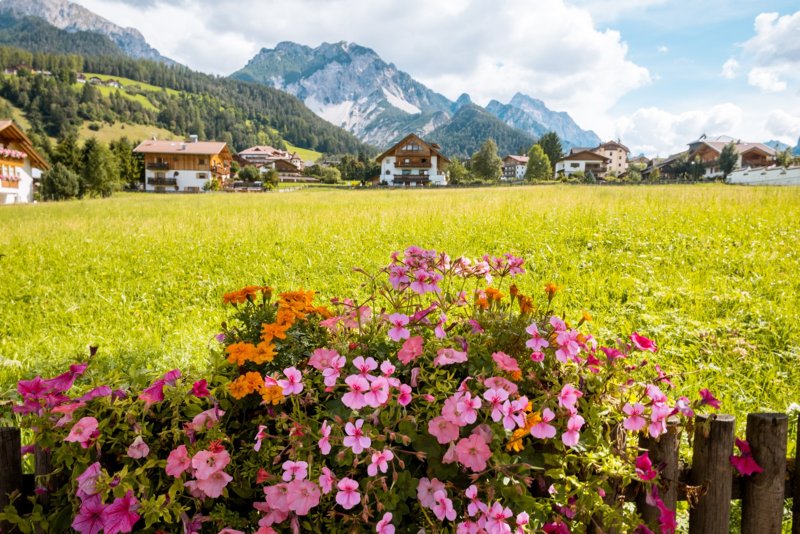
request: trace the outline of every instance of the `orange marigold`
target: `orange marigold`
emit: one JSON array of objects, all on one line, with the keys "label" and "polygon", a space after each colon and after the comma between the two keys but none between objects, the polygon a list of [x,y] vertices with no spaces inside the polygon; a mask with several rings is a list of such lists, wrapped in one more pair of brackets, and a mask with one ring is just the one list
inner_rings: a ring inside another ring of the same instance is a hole
[{"label": "orange marigold", "polygon": [[555,294],[559,289],[559,288],[556,284],[552,282],[548,282],[545,286],[545,291],[549,299],[552,299]]},{"label": "orange marigold", "polygon": [[256,346],[256,350],[254,354],[251,359],[255,364],[261,364],[267,362],[271,362],[274,358],[276,354],[274,345],[268,342],[263,341]]},{"label": "orange marigold", "polygon": [[243,342],[232,344],[226,348],[226,353],[228,354],[227,359],[229,363],[241,366],[247,361],[252,361],[256,354],[257,350],[254,344]]},{"label": "orange marigold", "polygon": [[286,332],[291,326],[291,324],[269,323],[271,324],[263,324],[262,327],[261,337],[264,342],[270,342],[274,339],[286,339]]},{"label": "orange marigold", "polygon": [[534,308],[533,304],[533,300],[529,297],[519,294],[518,299],[520,309],[520,313],[527,314],[533,312]]},{"label": "orange marigold", "polygon": [[276,405],[283,401],[284,397],[282,393],[282,388],[276,385],[274,386],[268,386],[264,387],[261,393],[264,403]]},{"label": "orange marigold", "polygon": [[260,293],[269,296],[272,292],[272,288],[265,286],[248,286],[236,291],[225,293],[223,296],[223,303],[240,304],[248,300],[252,300]]},{"label": "orange marigold", "polygon": [[492,287],[488,287],[485,289],[485,293],[488,299],[495,302],[500,301],[504,295],[497,289]]}]

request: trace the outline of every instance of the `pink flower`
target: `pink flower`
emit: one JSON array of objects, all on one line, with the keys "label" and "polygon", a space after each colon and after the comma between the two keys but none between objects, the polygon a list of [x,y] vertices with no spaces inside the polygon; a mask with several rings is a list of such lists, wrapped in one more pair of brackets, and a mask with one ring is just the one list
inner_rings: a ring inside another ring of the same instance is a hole
[{"label": "pink flower", "polygon": [[342,398],[342,402],[346,407],[357,410],[367,405],[364,393],[370,390],[370,385],[366,378],[359,375],[350,375],[345,379],[345,383],[350,387],[350,391],[344,394]]},{"label": "pink flower", "polygon": [[351,448],[354,454],[359,454],[371,445],[371,439],[363,433],[362,428],[364,422],[363,419],[358,419],[355,424],[348,422],[345,427],[346,436],[343,441],[343,445]]},{"label": "pink flower", "polygon": [[557,331],[557,337],[556,342],[558,343],[559,347],[555,354],[557,360],[562,363],[567,363],[572,358],[574,359],[579,353],[581,349],[581,346],[577,340],[578,332],[574,330],[566,330],[562,331]]},{"label": "pink flower", "polygon": [[77,442],[81,444],[82,448],[88,448],[91,440],[92,440],[97,436],[98,423],[97,419],[93,417],[83,417],[77,422],[73,426],[68,436],[63,440],[69,442]]},{"label": "pink flower", "polygon": [[150,386],[142,391],[139,396],[139,400],[144,400],[147,406],[164,400],[164,394],[163,389],[166,382],[164,379],[158,379]]},{"label": "pink flower", "polygon": [[651,422],[648,428],[651,437],[655,438],[667,432],[667,419],[672,413],[672,411],[666,403],[660,401],[654,402],[651,408]]},{"label": "pink flower", "polygon": [[138,501],[133,495],[130,489],[124,497],[115,499],[112,504],[108,505],[103,512],[103,526],[105,534],[115,534],[119,532],[126,533],[131,532],[135,523],[139,520],[140,516],[135,512],[139,506]]},{"label": "pink flower", "polygon": [[319,371],[322,371],[326,368],[330,367],[334,358],[340,356],[336,350],[330,349],[319,348],[314,351],[309,359],[308,364]]},{"label": "pink flower", "polygon": [[506,522],[506,520],[514,516],[510,508],[502,506],[499,502],[494,502],[486,514],[487,519],[486,524],[486,531],[491,534],[509,532],[511,531]]},{"label": "pink flower", "polygon": [[559,401],[559,405],[570,411],[573,411],[578,398],[582,397],[583,393],[579,390],[574,388],[570,383],[563,386],[563,387],[558,396]]},{"label": "pink flower", "polygon": [[341,369],[346,365],[346,359],[341,356],[332,358],[330,367],[325,368],[322,372],[324,377],[324,384],[329,387],[333,387],[341,374]]},{"label": "pink flower", "polygon": [[322,469],[322,473],[319,479],[319,484],[322,490],[322,494],[327,494],[332,491],[335,478],[331,470],[325,465]]},{"label": "pink flower", "polygon": [[492,354],[492,358],[498,366],[502,371],[511,372],[515,372],[520,371],[518,362],[514,358],[503,352],[496,352]]},{"label": "pink flower", "polygon": [[364,396],[364,400],[369,407],[377,408],[388,402],[389,394],[389,384],[386,378],[382,376],[375,378],[369,386],[369,391],[366,392]]},{"label": "pink flower", "polygon": [[409,322],[409,318],[406,314],[394,313],[389,316],[388,320],[393,326],[388,332],[389,338],[398,343],[401,339],[408,339],[410,336],[410,331],[405,327]]},{"label": "pink flower", "polygon": [[329,440],[331,432],[331,428],[326,419],[322,424],[321,428],[321,432],[322,436],[318,442],[319,448],[323,455],[329,454],[331,450],[331,446]]},{"label": "pink flower", "polygon": [[357,356],[353,361],[353,365],[358,369],[360,374],[366,378],[368,377],[371,371],[377,369],[378,365],[376,361],[372,357],[364,358],[361,356]]},{"label": "pink flower", "polygon": [[302,381],[302,373],[294,367],[289,367],[283,371],[286,378],[278,380],[277,383],[282,389],[282,394],[285,396],[302,393],[304,387]]},{"label": "pink flower", "polygon": [[96,482],[101,473],[101,466],[99,462],[95,462],[88,467],[84,472],[75,479],[78,484],[77,496],[84,501],[87,497],[98,494],[99,492],[96,487]]},{"label": "pink flower", "polygon": [[192,390],[193,395],[199,398],[210,396],[210,392],[207,388],[207,382],[205,379],[201,379],[201,380],[194,382]]},{"label": "pink flower", "polygon": [[254,451],[259,452],[262,445],[262,441],[266,438],[266,432],[267,427],[264,425],[259,425],[255,439]]},{"label": "pink flower", "polygon": [[372,453],[371,462],[367,468],[368,476],[376,476],[378,471],[382,473],[387,473],[388,469],[388,462],[394,458],[392,451],[388,449],[382,450],[384,451]]},{"label": "pink flower", "polygon": [[747,476],[764,471],[756,462],[752,455],[749,443],[745,440],[735,439],[735,445],[740,449],[741,453],[739,456],[732,455],[729,459],[734,468],[741,474]]},{"label": "pink flower", "polygon": [[652,463],[646,450],[645,452],[636,458],[635,465],[635,470],[638,478],[643,481],[647,481],[652,480],[658,476],[658,471],[652,468]]},{"label": "pink flower", "polygon": [[412,398],[412,394],[411,396],[412,389],[409,385],[405,384],[401,384],[398,389],[398,395],[397,400],[398,404],[402,406],[406,406],[411,403]]},{"label": "pink flower", "polygon": [[478,492],[477,488],[474,484],[469,486],[465,492],[465,495],[470,501],[467,508],[467,512],[471,518],[481,513],[484,513],[488,511],[487,506],[477,498]]},{"label": "pink flower", "polygon": [[718,410],[719,410],[721,406],[719,400],[715,398],[713,394],[706,388],[699,390],[701,398],[701,405],[708,405]]},{"label": "pink flower", "polygon": [[339,481],[337,485],[338,491],[335,499],[338,504],[347,510],[351,509],[360,503],[361,496],[358,490],[359,486],[355,480],[345,477]]},{"label": "pink flower", "polygon": [[145,457],[149,454],[150,450],[148,445],[144,442],[141,436],[137,436],[127,450],[127,455],[131,458],[136,459],[140,459]]},{"label": "pink flower", "polygon": [[430,479],[424,477],[419,480],[417,490],[417,497],[423,507],[430,508],[434,505],[434,494],[438,491],[445,490],[445,484],[436,478]]},{"label": "pink flower", "polygon": [[492,409],[491,416],[493,421],[498,422],[503,418],[502,405],[509,398],[509,393],[503,389],[490,389],[483,393],[483,398],[489,403],[489,407]]},{"label": "pink flower", "polygon": [[524,527],[528,525],[530,520],[528,512],[520,512],[516,517],[516,528],[513,534],[524,534]]},{"label": "pink flower", "polygon": [[195,454],[190,463],[195,470],[195,476],[198,480],[208,478],[213,474],[225,468],[230,463],[230,456],[224,449],[218,452],[214,452],[207,450],[203,450]]},{"label": "pink flower", "polygon": [[523,396],[518,399],[513,401],[505,401],[501,407],[502,419],[505,430],[513,430],[517,427],[524,427],[526,423],[525,408],[527,407],[528,401],[527,397]]},{"label": "pink flower", "polygon": [[456,513],[453,506],[452,500],[447,497],[445,492],[441,490],[434,493],[434,503],[432,507],[435,516],[441,521],[447,520],[454,521],[456,518]]},{"label": "pink flower", "polygon": [[82,534],[98,534],[103,528],[103,519],[106,506],[102,502],[99,495],[93,495],[83,500],[79,512],[74,518],[71,525],[73,529]]},{"label": "pink flower", "polygon": [[495,376],[488,378],[483,381],[484,386],[490,389],[501,389],[505,391],[510,395],[516,394],[518,390],[517,385],[510,381],[505,378],[498,376]]},{"label": "pink flower", "polygon": [[437,355],[433,362],[434,365],[441,366],[457,363],[462,363],[467,361],[467,353],[464,351],[459,351],[452,348],[442,348],[437,351]]},{"label": "pink flower", "polygon": [[549,346],[549,342],[541,336],[537,326],[535,322],[526,328],[526,332],[532,336],[526,343],[526,347],[530,348],[534,351],[541,351],[541,349]]},{"label": "pink flower", "polygon": [[406,340],[398,353],[398,358],[403,364],[407,365],[423,353],[423,338],[420,336],[413,336]]},{"label": "pink flower", "polygon": [[645,351],[656,352],[657,348],[654,342],[651,340],[638,334],[637,332],[633,332],[630,337],[631,340],[636,348],[641,351]]},{"label": "pink flower", "polygon": [[477,411],[482,405],[480,398],[477,396],[473,396],[468,391],[458,398],[457,403],[457,409],[461,414],[461,418],[465,424],[472,424],[476,422],[478,413]]},{"label": "pink flower", "polygon": [[165,469],[167,474],[177,478],[191,466],[191,460],[185,445],[181,445],[172,450],[168,456]]},{"label": "pink flower", "polygon": [[567,423],[567,432],[562,433],[562,442],[569,447],[574,447],[578,442],[580,437],[579,432],[585,422],[584,418],[577,414],[572,414]]},{"label": "pink flower", "polygon": [[190,428],[196,432],[199,432],[205,429],[209,429],[213,427],[226,412],[216,407],[214,407],[197,414],[189,425]]},{"label": "pink flower", "polygon": [[288,482],[294,479],[297,480],[304,480],[307,476],[308,463],[304,461],[293,461],[289,460],[282,464],[282,468],[284,471],[282,478],[284,481]]},{"label": "pink flower", "polygon": [[197,488],[210,498],[217,498],[221,496],[223,490],[232,479],[233,478],[222,470],[212,472],[207,478],[202,479],[198,478],[197,481]]},{"label": "pink flower", "polygon": [[478,434],[473,434],[467,438],[463,438],[456,444],[456,454],[458,462],[476,472],[486,469],[487,461],[491,456],[491,451],[484,440]]},{"label": "pink flower", "polygon": [[395,527],[390,523],[394,515],[390,512],[386,512],[380,521],[376,525],[376,534],[395,534]]},{"label": "pink flower", "polygon": [[428,426],[428,430],[429,434],[435,437],[440,444],[446,444],[456,440],[459,436],[459,427],[443,416],[437,416],[429,421]]},{"label": "pink flower", "polygon": [[303,516],[308,514],[311,508],[315,507],[319,504],[320,498],[320,490],[318,486],[309,480],[296,480],[289,484],[289,494],[288,501],[290,510],[295,512],[299,516]]},{"label": "pink flower", "polygon": [[642,415],[645,409],[643,405],[638,402],[634,404],[626,403],[623,408],[623,412],[628,415],[623,422],[623,426],[627,431],[637,432],[643,429],[647,425],[647,421]]},{"label": "pink flower", "polygon": [[554,419],[555,415],[553,411],[546,407],[542,412],[542,416],[541,421],[533,426],[530,432],[532,436],[541,439],[552,439],[556,434],[556,428],[548,423]]}]

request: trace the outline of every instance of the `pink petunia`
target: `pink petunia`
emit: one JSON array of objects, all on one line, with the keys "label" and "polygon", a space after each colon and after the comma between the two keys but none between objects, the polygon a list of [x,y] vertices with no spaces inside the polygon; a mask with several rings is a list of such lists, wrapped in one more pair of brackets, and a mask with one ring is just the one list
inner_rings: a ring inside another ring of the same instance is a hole
[{"label": "pink petunia", "polygon": [[501,389],[505,391],[510,395],[515,395],[518,391],[518,386],[512,382],[503,377],[498,376],[494,376],[484,380],[483,383],[486,388],[493,389]]},{"label": "pink petunia", "polygon": [[394,515],[390,512],[386,512],[383,516],[381,520],[376,524],[376,534],[395,534],[395,528],[391,522]]},{"label": "pink petunia", "polygon": [[288,500],[290,510],[294,512],[299,516],[304,516],[308,514],[312,508],[316,507],[320,501],[320,489],[314,482],[307,480],[296,480],[289,484],[289,496]]},{"label": "pink petunia", "polygon": [[385,377],[381,376],[375,378],[369,386],[369,390],[364,395],[364,400],[367,405],[374,408],[377,408],[382,406],[388,402],[390,389],[388,381]]},{"label": "pink petunia", "polygon": [[498,366],[502,371],[511,372],[516,372],[521,371],[517,360],[505,353],[500,351],[499,351],[492,354],[492,358]]},{"label": "pink petunia", "polygon": [[191,459],[189,456],[187,449],[185,445],[181,445],[172,450],[168,456],[165,469],[167,474],[177,478],[191,466]]},{"label": "pink petunia", "polygon": [[417,490],[417,497],[423,507],[430,508],[434,505],[434,494],[438,491],[445,490],[445,486],[443,482],[440,481],[436,478],[430,479],[424,477],[419,480]]},{"label": "pink petunia", "polygon": [[647,481],[652,480],[658,476],[658,470],[653,469],[652,462],[649,458],[648,452],[646,451],[636,458],[635,467],[636,474],[639,479],[643,481]]},{"label": "pink petunia", "polygon": [[322,490],[322,494],[327,494],[331,492],[333,488],[335,481],[335,477],[330,469],[326,465],[322,469],[322,473],[319,478],[319,485]]},{"label": "pink petunia", "polygon": [[308,359],[308,364],[319,371],[322,371],[331,366],[333,359],[339,356],[338,351],[331,349],[319,348],[313,351],[312,356]]},{"label": "pink petunia", "polygon": [[140,517],[136,512],[139,507],[138,501],[130,489],[124,497],[117,498],[109,505],[105,509],[103,513],[103,526],[105,534],[127,533],[132,531],[134,526]]},{"label": "pink petunia", "polygon": [[225,468],[230,462],[230,455],[224,449],[217,452],[206,450],[199,451],[192,458],[191,464],[195,471],[195,477],[199,480],[207,478],[213,474]]},{"label": "pink petunia", "polygon": [[575,405],[578,399],[582,397],[583,393],[570,384],[565,384],[558,395],[559,405],[571,411],[575,409]]},{"label": "pink petunia", "polygon": [[84,417],[77,421],[73,426],[68,436],[63,440],[69,442],[76,442],[81,444],[82,448],[88,448],[91,441],[95,438],[98,427],[98,422],[96,418],[92,417]]},{"label": "pink petunia", "polygon": [[99,491],[96,487],[97,480],[101,474],[101,465],[99,462],[95,462],[85,469],[84,472],[75,479],[78,484],[77,496],[82,500],[99,493]]},{"label": "pink petunia", "polygon": [[166,383],[163,378],[157,380],[152,384],[141,392],[139,396],[139,400],[144,400],[147,406],[160,402],[164,400],[164,393],[163,389]]},{"label": "pink petunia", "polygon": [[706,388],[704,388],[699,391],[701,398],[701,405],[708,405],[718,410],[721,408],[720,401]]},{"label": "pink petunia", "polygon": [[403,339],[408,339],[410,336],[410,331],[405,327],[409,322],[409,318],[406,314],[395,313],[388,316],[388,320],[393,327],[388,331],[388,335],[393,341],[398,342]]},{"label": "pink petunia", "polygon": [[331,432],[331,428],[326,419],[322,424],[321,429],[321,434],[322,436],[318,442],[318,444],[320,451],[323,455],[329,454],[331,450],[331,446],[329,440]]},{"label": "pink petunia", "polygon": [[371,439],[363,433],[362,427],[364,423],[364,419],[358,419],[355,424],[348,422],[345,426],[345,432],[347,435],[343,440],[343,445],[351,448],[354,454],[359,454],[371,445]]},{"label": "pink petunia", "polygon": [[194,382],[192,389],[192,395],[199,398],[206,397],[210,396],[210,393],[207,387],[207,382],[205,379],[201,379],[201,380]]},{"label": "pink petunia", "polygon": [[486,514],[487,519],[486,524],[486,531],[491,533],[510,532],[510,528],[507,524],[507,520],[513,516],[513,513],[510,508],[502,506],[499,502],[494,502]]},{"label": "pink petunia", "polygon": [[98,534],[103,528],[103,521],[106,505],[103,504],[99,495],[92,495],[83,500],[80,507],[79,512],[74,518],[71,524],[72,528],[82,534]]},{"label": "pink petunia", "polygon": [[459,363],[463,363],[467,361],[467,352],[458,350],[451,348],[442,348],[437,351],[437,355],[433,360],[434,365],[441,366]]},{"label": "pink petunia", "polygon": [[277,380],[277,384],[282,388],[282,394],[285,396],[297,394],[301,393],[303,391],[304,387],[302,380],[302,373],[294,367],[290,367],[283,370],[286,379]]},{"label": "pink petunia", "polygon": [[226,412],[215,406],[196,415],[188,426],[197,433],[203,430],[213,428],[219,420]]},{"label": "pink petunia", "polygon": [[657,348],[653,341],[645,337],[640,335],[636,332],[634,332],[629,336],[634,345],[638,350],[643,351],[656,352]]},{"label": "pink petunia", "polygon": [[568,420],[567,425],[567,431],[562,434],[562,441],[567,447],[574,447],[579,441],[579,432],[585,422],[584,418],[577,414],[572,414]]},{"label": "pink petunia", "polygon": [[752,455],[749,443],[745,440],[741,440],[736,438],[735,443],[736,447],[740,449],[741,452],[739,456],[731,455],[729,459],[731,464],[740,474],[747,476],[757,473],[760,473],[764,470],[756,462]]},{"label": "pink petunia", "polygon": [[467,438],[463,438],[456,444],[456,455],[458,462],[476,472],[483,471],[486,467],[487,461],[492,455],[491,451],[485,441],[478,434],[473,434]]},{"label": "pink petunia", "polygon": [[434,503],[432,507],[432,510],[439,521],[443,521],[446,519],[453,522],[456,518],[456,513],[451,499],[447,498],[446,493],[440,490],[434,493]]},{"label": "pink petunia", "polygon": [[346,477],[339,481],[337,485],[338,491],[335,499],[338,504],[347,510],[351,509],[360,503],[361,497],[360,493],[358,490],[359,487],[358,482],[350,478]]},{"label": "pink petunia", "polygon": [[448,444],[458,439],[460,431],[458,426],[445,417],[443,416],[437,416],[429,421],[428,426],[428,430],[429,434],[435,437],[440,444]]},{"label": "pink petunia", "polygon": [[370,385],[367,379],[359,375],[350,375],[345,379],[345,383],[350,387],[350,390],[342,396],[342,402],[346,407],[357,410],[367,405],[364,394],[370,390]]},{"label": "pink petunia", "polygon": [[492,410],[491,414],[492,420],[496,422],[500,421],[503,417],[502,407],[504,402],[508,399],[509,393],[503,389],[496,389],[492,388],[484,392],[483,397],[489,404],[489,408]]},{"label": "pink petunia", "polygon": [[412,336],[407,339],[398,353],[398,359],[405,365],[407,365],[423,353],[423,338],[420,336]]},{"label": "pink petunia", "polygon": [[128,448],[127,450],[127,454],[130,458],[137,459],[145,458],[149,454],[150,450],[148,445],[144,442],[141,436],[137,436]]},{"label": "pink petunia", "polygon": [[308,463],[304,461],[294,461],[288,460],[282,464],[282,468],[284,471],[282,479],[287,482],[294,480],[302,480],[306,479],[307,475]]},{"label": "pink petunia", "polygon": [[163,378],[165,385],[174,386],[179,378],[183,375],[179,369],[174,369],[164,374]]},{"label": "pink petunia", "polygon": [[368,476],[376,476],[379,470],[382,473],[387,473],[388,469],[388,462],[394,458],[392,451],[388,449],[382,450],[384,451],[372,453],[371,462],[367,468]]},{"label": "pink petunia", "polygon": [[643,405],[639,402],[632,404],[626,403],[623,408],[623,412],[629,416],[625,418],[623,422],[623,426],[627,431],[637,432],[643,429],[647,424],[647,420],[642,415],[645,409]]},{"label": "pink petunia", "polygon": [[537,351],[535,351],[531,353],[530,357],[532,361],[536,363],[540,363],[543,362],[545,357],[543,352]]},{"label": "pink petunia", "polygon": [[207,497],[215,499],[221,496],[223,490],[232,479],[232,477],[223,471],[219,470],[212,473],[206,478],[197,480],[197,488],[204,493]]},{"label": "pink petunia", "polygon": [[254,451],[259,452],[262,445],[262,441],[266,438],[266,430],[268,428],[264,425],[259,425],[255,439]]},{"label": "pink petunia", "polygon": [[550,439],[556,436],[556,428],[552,425],[548,424],[555,418],[554,412],[548,408],[545,408],[542,413],[541,421],[533,426],[530,432],[532,436],[541,439]]},{"label": "pink petunia", "polygon": [[401,406],[407,406],[412,400],[412,394],[411,396],[412,389],[409,385],[405,384],[401,384],[398,389],[397,403]]}]

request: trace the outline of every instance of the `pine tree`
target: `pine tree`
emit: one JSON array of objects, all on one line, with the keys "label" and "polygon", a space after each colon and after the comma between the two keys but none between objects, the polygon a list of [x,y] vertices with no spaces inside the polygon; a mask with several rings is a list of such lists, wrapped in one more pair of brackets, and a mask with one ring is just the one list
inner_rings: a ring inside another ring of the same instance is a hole
[{"label": "pine tree", "polygon": [[489,139],[484,142],[479,150],[472,157],[471,167],[474,173],[481,178],[490,181],[498,181],[502,173],[502,160],[497,154],[497,147],[493,139]]},{"label": "pine tree", "polygon": [[86,141],[81,152],[82,169],[81,173],[82,195],[108,197],[120,187],[119,171],[114,158],[108,147],[93,137]]},{"label": "pine tree", "polygon": [[563,149],[559,136],[554,132],[547,132],[541,137],[537,143],[542,149],[545,155],[547,155],[550,166],[550,174],[554,173],[555,165],[562,157]]}]

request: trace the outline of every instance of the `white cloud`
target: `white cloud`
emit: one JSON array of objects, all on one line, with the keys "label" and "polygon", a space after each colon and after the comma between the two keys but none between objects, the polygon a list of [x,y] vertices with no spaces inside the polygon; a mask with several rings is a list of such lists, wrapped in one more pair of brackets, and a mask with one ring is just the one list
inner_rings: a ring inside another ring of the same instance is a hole
[{"label": "white cloud", "polygon": [[[486,104],[491,98],[506,102],[517,91],[542,99],[550,108],[568,111],[584,128],[610,129],[605,113],[626,93],[651,82],[650,71],[628,59],[628,48],[617,31],[597,29],[589,10],[557,0],[505,0],[499,3],[491,0],[406,0],[400,8],[394,0],[183,0],[179,3],[159,0],[138,4],[129,0],[77,0],[81,4],[118,24],[135,27],[163,54],[199,70],[227,75],[240,68],[262,47],[272,47],[283,39],[314,46],[324,42],[351,41],[373,49],[385,60],[452,99],[467,91],[477,103]],[[610,2],[618,9],[633,9],[639,0]],[[659,4],[664,0],[647,0],[645,4]]]},{"label": "white cloud", "polygon": [[722,103],[706,109],[674,113],[655,107],[642,108],[629,115],[616,120],[616,136],[622,139],[634,154],[644,153],[650,156],[659,155],[663,157],[686,149],[689,142],[696,139],[704,133],[710,136],[725,134],[736,135],[744,120],[744,111],[738,106],[731,103]]},{"label": "white cloud", "polygon": [[749,66],[748,83],[766,92],[782,92],[788,88],[788,83],[800,83],[800,10],[793,14],[781,16],[777,13],[761,13],[755,18],[754,25],[755,35],[742,44],[741,62]]},{"label": "white cloud", "polygon": [[734,58],[730,58],[723,64],[722,68],[721,77],[728,79],[732,79],[737,76],[740,65],[738,61]]},{"label": "white cloud", "polygon": [[657,48],[657,49],[659,53],[668,53],[669,51],[669,47],[665,45],[662,45]]},{"label": "white cloud", "polygon": [[765,125],[766,131],[772,136],[778,138],[793,140],[800,138],[800,116],[790,114],[781,109],[771,110],[766,120]]},{"label": "white cloud", "polygon": [[649,7],[662,5],[668,3],[669,0],[572,0],[571,3],[588,10],[596,21],[607,22],[614,21],[626,15],[643,13]]},{"label": "white cloud", "polygon": [[779,92],[784,91],[787,87],[787,83],[781,79],[781,69],[756,67],[750,70],[748,74],[748,83],[753,86],[758,88],[766,92]]}]

